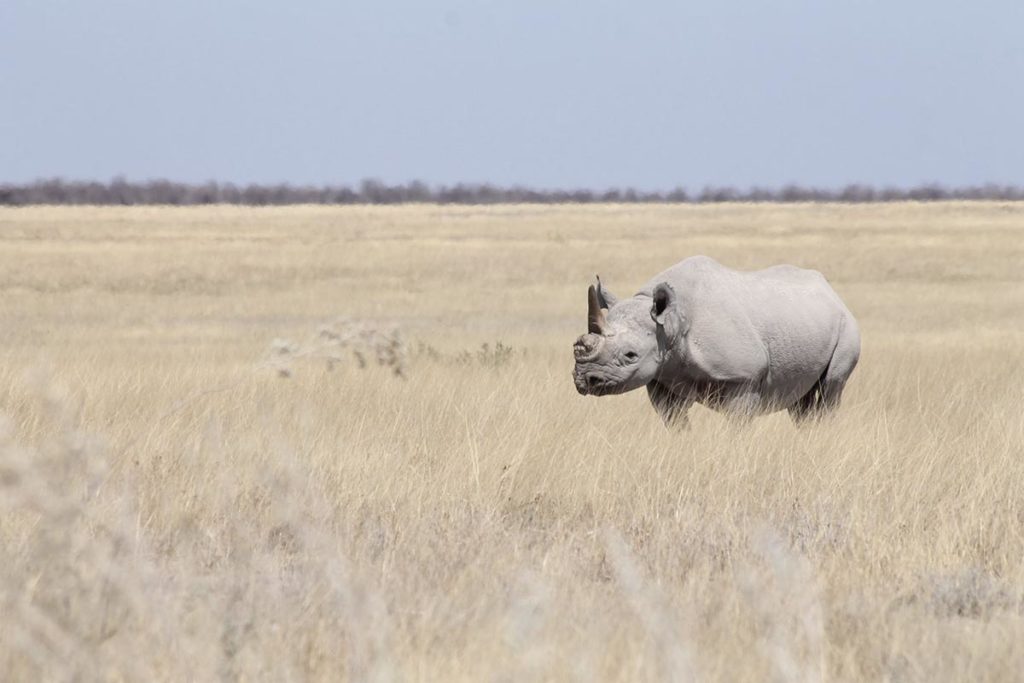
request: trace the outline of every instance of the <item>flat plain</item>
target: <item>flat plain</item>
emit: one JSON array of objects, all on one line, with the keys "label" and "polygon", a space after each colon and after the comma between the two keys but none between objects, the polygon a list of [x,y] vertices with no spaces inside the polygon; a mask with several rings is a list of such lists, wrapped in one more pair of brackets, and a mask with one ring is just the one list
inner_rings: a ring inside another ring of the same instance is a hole
[{"label": "flat plain", "polygon": [[[862,205],[680,205],[123,208],[0,209],[0,676],[4,680],[773,680],[1010,681],[1024,672],[1024,204],[951,202]],[[585,330],[586,288],[596,272],[621,297],[679,259],[701,252],[742,270],[788,262],[822,271],[861,322],[862,357],[835,418],[796,429],[784,412],[739,427],[697,406],[689,432],[666,431],[641,391],[618,397],[580,397],[571,382],[573,340]]]}]

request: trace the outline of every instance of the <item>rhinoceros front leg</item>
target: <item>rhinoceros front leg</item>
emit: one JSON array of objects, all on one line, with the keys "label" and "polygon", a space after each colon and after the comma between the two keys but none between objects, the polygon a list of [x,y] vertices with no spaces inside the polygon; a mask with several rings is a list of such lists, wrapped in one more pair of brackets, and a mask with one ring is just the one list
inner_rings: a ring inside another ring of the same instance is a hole
[{"label": "rhinoceros front leg", "polygon": [[687,412],[694,400],[671,391],[656,381],[653,381],[647,384],[648,396],[653,406],[663,420],[667,427],[683,429],[689,429],[689,422]]}]

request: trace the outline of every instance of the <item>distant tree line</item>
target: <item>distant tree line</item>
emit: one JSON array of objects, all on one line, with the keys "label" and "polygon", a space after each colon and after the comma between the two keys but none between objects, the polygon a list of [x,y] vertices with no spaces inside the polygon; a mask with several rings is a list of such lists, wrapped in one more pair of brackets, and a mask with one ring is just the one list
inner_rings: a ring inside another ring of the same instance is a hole
[{"label": "distant tree line", "polygon": [[35,205],[177,205],[182,206],[220,204],[255,205],[332,204],[400,204],[409,203],[464,204],[530,203],[537,204],[614,202],[619,203],[827,202],[860,203],[903,201],[974,200],[1024,200],[1024,187],[992,184],[952,188],[931,184],[907,188],[883,187],[855,184],[839,189],[826,189],[793,185],[771,188],[754,187],[747,189],[710,186],[694,192],[681,187],[670,191],[643,191],[630,188],[602,190],[542,190],[519,186],[503,187],[487,184],[461,184],[431,187],[421,181],[392,185],[375,180],[365,180],[357,187],[340,185],[310,186],[217,183],[190,184],[163,180],[132,182],[118,177],[107,183],[75,181],[53,178],[22,184],[0,184],[0,205],[14,206]]}]

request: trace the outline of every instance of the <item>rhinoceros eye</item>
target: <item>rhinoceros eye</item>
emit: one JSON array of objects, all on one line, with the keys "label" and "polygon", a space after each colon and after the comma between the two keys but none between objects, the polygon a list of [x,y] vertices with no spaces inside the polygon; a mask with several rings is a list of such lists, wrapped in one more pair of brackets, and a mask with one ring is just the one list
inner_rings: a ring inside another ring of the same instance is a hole
[{"label": "rhinoceros eye", "polygon": [[632,351],[628,351],[624,354],[627,361],[634,361],[638,359],[638,355],[636,352]]}]

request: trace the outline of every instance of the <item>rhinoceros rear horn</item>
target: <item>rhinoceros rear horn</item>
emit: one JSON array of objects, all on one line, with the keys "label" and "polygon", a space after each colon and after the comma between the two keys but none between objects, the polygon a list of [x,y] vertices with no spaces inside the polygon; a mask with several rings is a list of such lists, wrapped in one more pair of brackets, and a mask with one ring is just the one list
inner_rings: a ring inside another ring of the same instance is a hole
[{"label": "rhinoceros rear horn", "polygon": [[588,332],[592,334],[604,335],[606,330],[606,322],[605,311],[601,308],[595,286],[591,285],[588,291]]}]

